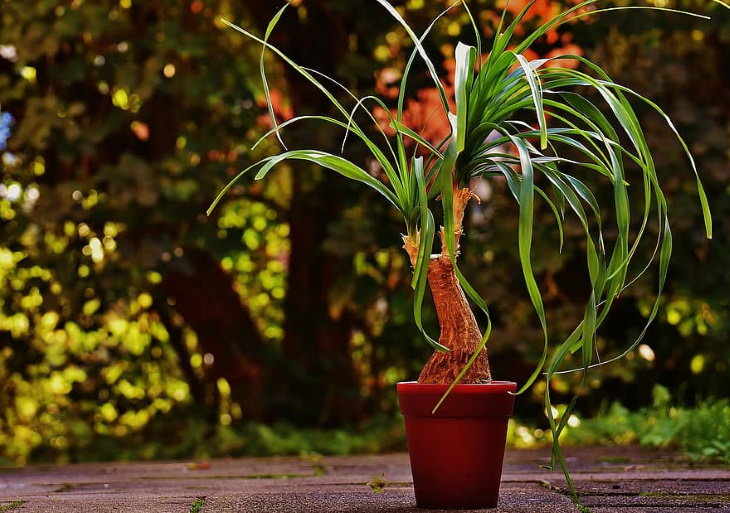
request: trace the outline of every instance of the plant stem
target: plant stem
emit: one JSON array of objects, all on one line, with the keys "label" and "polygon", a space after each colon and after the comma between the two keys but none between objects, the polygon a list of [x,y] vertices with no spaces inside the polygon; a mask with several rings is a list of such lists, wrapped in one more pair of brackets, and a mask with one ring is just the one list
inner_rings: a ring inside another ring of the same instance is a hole
[{"label": "plant stem", "polygon": [[[428,267],[428,280],[440,325],[439,343],[449,348],[448,352],[435,352],[427,362],[418,379],[419,383],[451,384],[467,363],[481,342],[481,335],[478,325],[454,270],[446,245],[443,227],[440,232],[442,246],[441,255],[432,255]],[[486,348],[460,380],[463,384],[486,383],[491,382],[491,377]],[[454,191],[455,249],[458,257],[459,239],[463,233],[462,226],[464,212],[469,200],[475,196],[467,188]],[[415,264],[419,241],[404,236],[404,248],[409,255],[411,262]]]}]

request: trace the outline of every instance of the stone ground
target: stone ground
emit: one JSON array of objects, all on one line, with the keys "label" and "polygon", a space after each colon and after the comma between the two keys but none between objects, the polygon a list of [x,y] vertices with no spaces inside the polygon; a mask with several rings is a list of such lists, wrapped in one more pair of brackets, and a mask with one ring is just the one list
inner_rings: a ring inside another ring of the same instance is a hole
[{"label": "stone ground", "polygon": [[[407,454],[391,455],[306,458],[297,457],[220,459],[204,462],[117,463],[69,465],[41,465],[0,469],[0,513],[51,513],[55,512],[96,513],[118,512],[133,513],[317,512],[416,512]],[[594,513],[625,512],[730,512],[730,468],[690,464],[674,453],[650,452],[635,448],[567,448],[565,452],[584,507]],[[561,473],[543,470],[539,467],[550,462],[547,450],[514,450],[506,454],[499,507],[489,511],[531,513],[580,511],[565,494],[566,486]],[[380,478],[386,483],[382,493],[374,493],[368,484]]]}]

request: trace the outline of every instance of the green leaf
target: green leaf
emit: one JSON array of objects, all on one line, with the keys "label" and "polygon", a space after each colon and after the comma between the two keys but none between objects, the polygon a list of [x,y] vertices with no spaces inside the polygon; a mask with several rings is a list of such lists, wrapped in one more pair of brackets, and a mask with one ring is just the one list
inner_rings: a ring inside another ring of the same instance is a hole
[{"label": "green leaf", "polygon": [[395,8],[386,0],[375,0],[379,3],[391,14],[406,31],[413,42],[428,70],[436,86],[443,108],[448,113],[449,109],[448,103],[444,88],[437,73],[434,65],[427,52],[421,43],[421,41],[410,26],[405,21]]},{"label": "green leaf", "polygon": [[[443,212],[444,241],[450,256],[453,265],[455,261],[456,253],[454,236],[455,230],[455,224],[453,208],[454,183],[452,171],[455,165],[457,153],[455,140],[452,138],[446,151],[443,158],[437,179],[438,181],[438,188],[440,192]],[[455,123],[455,116],[450,113],[448,115],[453,127]]]},{"label": "green leaf", "polygon": [[[285,144],[278,129],[276,115],[273,106],[268,81],[266,76],[265,65],[266,44],[264,44],[261,51],[259,68],[263,86],[267,107],[272,125],[277,138],[284,149],[288,149]],[[274,16],[267,26],[263,41],[267,43],[270,36],[282,15],[289,5],[287,2]]]},{"label": "green leaf", "polygon": [[562,252],[564,241],[564,233],[562,221],[562,217],[558,209],[548,195],[539,187],[535,187],[536,192],[543,198],[550,208],[554,215],[558,227],[559,233],[559,240],[560,242],[559,251]]},{"label": "green leaf", "polygon": [[475,38],[477,64],[481,65],[480,64],[482,52],[481,43],[482,36],[473,14],[468,6],[468,2],[465,0],[461,2],[461,3],[466,13],[469,18]]},{"label": "green leaf", "polygon": [[524,71],[525,77],[529,85],[537,116],[540,129],[540,148],[544,150],[547,146],[547,132],[546,121],[543,106],[542,91],[539,77],[528,61],[521,54],[513,54]]},{"label": "green leaf", "polygon": [[[407,80],[416,56],[419,54],[419,48],[417,45],[412,52],[406,64],[400,83],[397,107],[397,120],[402,123],[403,116],[403,112],[406,90]],[[454,7],[459,3],[457,1],[449,6],[438,15],[432,21],[424,32],[419,40],[421,45],[436,23],[440,19]]]},{"label": "green leaf", "polygon": [[436,148],[430,143],[417,133],[410,128],[404,124],[400,122],[395,119],[391,119],[391,126],[403,134],[412,139],[417,143],[423,146],[428,149],[435,155],[443,159],[443,154]]},{"label": "green leaf", "polygon": [[684,151],[689,160],[696,179],[696,186],[701,206],[706,233],[708,239],[712,239],[712,218],[705,190],[700,179],[696,164],[686,143],[667,114],[655,103],[641,95],[626,87],[611,83],[612,86],[620,90],[636,96],[653,108],[656,112],[660,114],[674,134]]},{"label": "green leaf", "polygon": [[586,305],[583,319],[582,342],[582,356],[583,366],[586,370],[590,364],[592,359],[596,327],[596,302],[595,293],[593,290]]},{"label": "green leaf", "polygon": [[316,150],[291,150],[273,157],[269,157],[255,176],[256,180],[263,179],[273,167],[284,160],[302,160],[311,162],[334,171],[347,178],[364,183],[378,192],[397,208],[399,208],[398,199],[384,184],[373,177],[364,170],[346,159],[342,157]]},{"label": "green leaf", "polygon": [[476,51],[474,47],[465,45],[459,41],[455,53],[456,66],[455,71],[455,97],[457,113],[456,114],[456,125],[455,134],[457,155],[464,149],[465,143],[467,119],[468,97],[473,82]]},{"label": "green leaf", "polygon": [[[271,44],[239,26],[232,23],[225,19],[221,18],[221,22],[233,29],[245,35],[251,39],[261,44],[273,52],[277,55],[302,76],[324,94],[327,99],[335,106],[335,108],[347,118],[349,117],[349,113],[328,89],[318,80],[314,77],[312,73],[305,68],[299,65],[295,62],[279,49]],[[331,81],[337,83],[332,78]]]},{"label": "green leaf", "polygon": [[419,250],[413,278],[411,284],[414,289],[414,302],[413,311],[416,324],[428,343],[437,350],[442,352],[449,351],[447,347],[443,346],[427,334],[422,323],[422,307],[427,285],[427,275],[431,252],[435,235],[435,224],[432,213],[428,207],[428,201],[424,177],[423,162],[422,158],[413,159],[413,173],[416,177],[420,212],[420,225]]},{"label": "green leaf", "polygon": [[513,136],[512,141],[518,151],[520,159],[521,175],[518,229],[518,247],[521,267],[530,299],[537,314],[544,334],[544,348],[538,366],[517,393],[520,394],[530,387],[542,370],[547,357],[548,341],[547,324],[541,294],[532,270],[531,250],[533,226],[534,194],[534,172],[528,149],[523,141]]}]

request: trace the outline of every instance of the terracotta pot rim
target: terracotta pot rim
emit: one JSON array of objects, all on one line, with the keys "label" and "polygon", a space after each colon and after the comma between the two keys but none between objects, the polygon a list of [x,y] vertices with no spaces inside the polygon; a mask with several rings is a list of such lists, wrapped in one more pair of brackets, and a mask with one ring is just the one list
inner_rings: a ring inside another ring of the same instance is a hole
[{"label": "terracotta pot rim", "polygon": [[[472,394],[499,393],[503,392],[514,393],[517,387],[516,383],[511,381],[493,381],[489,383],[475,384],[458,384],[453,387],[451,394]],[[450,384],[425,384],[414,381],[406,381],[396,383],[397,391],[408,393],[423,393],[427,394],[436,393],[443,393],[449,388]]]}]

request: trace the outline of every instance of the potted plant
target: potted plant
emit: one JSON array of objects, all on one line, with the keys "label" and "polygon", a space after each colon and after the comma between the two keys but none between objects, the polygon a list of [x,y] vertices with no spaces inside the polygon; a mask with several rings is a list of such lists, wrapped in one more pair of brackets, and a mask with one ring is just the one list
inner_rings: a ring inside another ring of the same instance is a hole
[{"label": "potted plant", "polygon": [[[553,465],[560,464],[573,488],[558,446],[559,436],[576,403],[574,399],[559,420],[551,414],[550,381],[571,354],[579,353],[583,371],[624,356],[639,343],[646,330],[620,354],[607,361],[595,362],[595,335],[620,292],[636,278],[627,274],[638,245],[655,215],[658,235],[654,255],[659,259],[658,296],[664,286],[672,244],[665,197],[642,128],[629,100],[646,103],[665,119],[685,151],[695,176],[707,234],[711,238],[711,218],[704,191],[688,148],[668,118],[655,103],[612,81],[599,66],[576,54],[529,61],[524,54],[539,38],[569,20],[618,8],[595,8],[596,0],[586,0],[556,15],[515,43],[513,36],[535,0],[509,19],[505,7],[488,53],[482,54],[481,34],[466,3],[462,3],[474,27],[476,46],[459,42],[455,50],[454,109],[430,57],[422,44],[436,21],[419,37],[386,0],[376,0],[408,33],[415,46],[402,75],[397,106],[393,111],[380,97],[354,97],[354,109],[347,109],[330,88],[343,86],[318,72],[300,66],[267,41],[286,7],[275,15],[262,38],[224,20],[229,25],[262,45],[261,73],[273,126],[266,138],[295,123],[316,121],[336,125],[365,145],[385,177],[380,179],[341,155],[313,149],[285,149],[241,171],[215,199],[208,213],[236,181],[254,169],[259,180],[284,160],[306,160],[371,187],[402,214],[406,226],[402,245],[412,265],[413,312],[416,325],[435,350],[416,381],[397,384],[401,410],[405,416],[417,505],[429,508],[496,507],[507,425],[515,397],[531,386],[541,374],[546,378],[545,405],[553,435]],[[518,240],[521,271],[544,336],[541,361],[518,391],[514,382],[492,380],[486,349],[492,327],[486,303],[458,269],[458,258],[465,208],[475,197],[468,187],[474,178],[504,180],[519,207]],[[542,298],[532,268],[533,213],[536,200],[544,201],[553,212],[562,243],[565,211],[575,213],[585,233],[585,249],[590,289],[582,320],[565,339],[551,347]],[[263,63],[266,50],[275,53],[321,91],[342,116],[300,116],[278,124],[273,111]],[[402,121],[410,68],[418,58],[426,64],[451,125],[449,135],[440,142],[429,142]],[[384,109],[391,134],[380,128],[384,139],[373,139],[353,118],[361,108],[377,127],[378,122],[363,105],[369,102]],[[428,284],[441,327],[437,341],[424,331],[421,312]],[[590,174],[601,178],[613,188],[613,209],[601,209],[595,195],[584,180]],[[639,229],[632,235],[628,184],[639,183],[644,197]],[[487,323],[483,334],[467,299],[484,312]],[[592,88],[601,98],[603,109],[579,91]],[[604,238],[602,225],[612,222],[616,240]],[[441,203],[442,225],[437,231],[433,204]],[[655,300],[646,324],[651,324],[660,306]],[[416,146],[419,150],[409,157],[406,145]],[[432,255],[438,234],[438,251]]]}]

